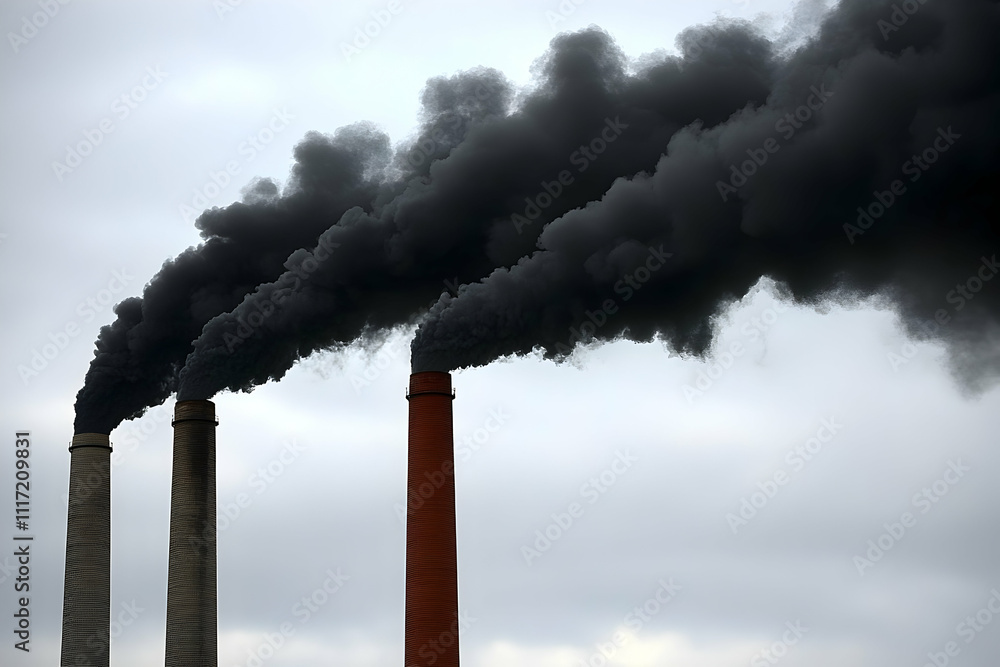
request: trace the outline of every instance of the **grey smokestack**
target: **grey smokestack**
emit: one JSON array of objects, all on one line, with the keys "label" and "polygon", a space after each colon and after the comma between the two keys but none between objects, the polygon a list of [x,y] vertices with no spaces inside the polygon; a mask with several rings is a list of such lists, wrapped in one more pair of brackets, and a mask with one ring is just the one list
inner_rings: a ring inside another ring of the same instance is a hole
[{"label": "grey smokestack", "polygon": [[74,436],[69,450],[71,454],[67,521],[66,557],[60,666],[65,667],[109,667],[111,526],[110,505],[110,455],[112,450],[108,434],[80,433]]},{"label": "grey smokestack", "polygon": [[217,565],[216,532],[215,404],[207,400],[178,401],[175,406],[168,576],[165,667],[217,667]]}]

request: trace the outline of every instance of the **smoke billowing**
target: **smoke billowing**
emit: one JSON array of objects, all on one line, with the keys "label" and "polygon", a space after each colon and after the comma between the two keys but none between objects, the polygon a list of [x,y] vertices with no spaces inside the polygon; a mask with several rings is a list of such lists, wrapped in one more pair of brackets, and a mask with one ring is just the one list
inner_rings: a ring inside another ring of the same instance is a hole
[{"label": "smoke billowing", "polygon": [[621,179],[589,205],[569,212],[547,226],[539,237],[539,250],[511,267],[499,267],[485,280],[464,286],[457,297],[443,296],[425,319],[412,344],[414,370],[484,365],[500,356],[542,350],[547,357],[566,356],[578,340],[625,338],[644,341],[662,337],[674,350],[703,355],[712,343],[712,316],[766,275],[780,282],[794,301],[812,304],[881,294],[892,298],[913,336],[942,338],[949,346],[953,368],[967,384],[976,385],[996,372],[1000,359],[995,346],[1000,287],[988,284],[998,272],[997,178],[1000,51],[993,36],[1000,27],[997,2],[907,2],[905,11],[881,2],[845,2],[825,24],[817,38],[774,69],[767,104],[748,105],[723,124],[694,123],[675,134],[654,169]]},{"label": "smoke billowing", "polygon": [[280,274],[289,253],[302,246],[314,244],[320,234],[345,211],[355,206],[368,205],[379,195],[380,187],[364,174],[380,159],[388,159],[390,149],[385,139],[362,125],[343,129],[332,138],[308,135],[296,149],[296,162],[286,196],[278,198],[272,181],[258,180],[246,189],[243,202],[204,213],[196,223],[206,241],[167,262],[146,287],[142,298],[129,298],[115,306],[116,322],[102,328],[94,358],[76,402],[76,432],[108,433],[124,419],[140,415],[146,408],[160,404],[177,389],[177,375],[196,338],[209,318],[233,308],[256,286]]},{"label": "smoke billowing", "polygon": [[578,341],[663,338],[677,351],[703,355],[711,346],[713,316],[766,275],[780,282],[790,298],[809,304],[881,294],[892,299],[912,334],[946,341],[957,374],[976,387],[1000,368],[994,346],[1000,287],[991,283],[996,249],[1000,98],[1000,3],[988,0],[917,1],[843,1],[809,43],[790,53],[739,21],[691,28],[679,37],[680,56],[651,55],[633,64],[600,28],[557,37],[537,66],[537,85],[520,94],[497,72],[485,68],[427,83],[419,136],[394,151],[388,137],[364,124],[306,137],[296,149],[296,167],[284,192],[261,180],[237,204],[207,212],[197,220],[206,242],[166,264],[142,295],[118,305],[116,323],[102,329],[98,351],[77,402],[77,431],[106,431],[178,391],[180,398],[206,398],[223,389],[244,390],[283,376],[295,361],[317,350],[377,342],[395,327],[419,323],[412,349],[414,370],[453,370],[535,350],[555,359],[568,355]]}]

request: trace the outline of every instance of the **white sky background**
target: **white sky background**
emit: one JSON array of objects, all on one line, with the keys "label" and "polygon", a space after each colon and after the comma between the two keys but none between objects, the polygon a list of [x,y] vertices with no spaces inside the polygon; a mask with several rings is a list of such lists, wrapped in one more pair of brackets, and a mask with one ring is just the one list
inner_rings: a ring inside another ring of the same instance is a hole
[{"label": "white sky background", "polygon": [[[780,307],[765,285],[731,310],[719,337],[720,351],[739,341],[745,349],[703,394],[689,401],[682,390],[712,365],[670,356],[661,346],[619,343],[578,354],[577,363],[558,365],[532,358],[454,373],[461,606],[474,621],[462,636],[462,663],[470,667],[575,667],[609,641],[665,580],[681,586],[673,599],[629,635],[608,665],[710,667],[772,664],[761,657],[796,621],[809,630],[779,660],[789,667],[920,665],[955,640],[961,667],[991,667],[1000,651],[1000,617],[969,637],[956,627],[1000,590],[996,429],[1000,391],[964,399],[941,364],[941,349],[920,343],[906,349],[912,359],[894,369],[888,358],[907,345],[891,312],[870,307],[821,313]],[[546,17],[558,1],[486,3],[413,1],[349,63],[339,49],[385,3],[245,2],[220,17],[210,0],[179,2],[77,2],[65,6],[15,53],[6,36],[0,51],[3,96],[0,255],[3,318],[0,371],[0,515],[13,514],[13,431],[28,428],[33,433],[32,653],[13,650],[12,524],[0,523],[0,664],[57,665],[61,617],[67,488],[74,398],[84,379],[99,328],[113,319],[108,307],[94,317],[78,305],[99,296],[119,271],[131,277],[114,301],[138,293],[163,262],[200,239],[178,210],[229,160],[238,160],[242,172],[209,204],[231,204],[254,175],[287,179],[293,147],[309,129],[327,132],[358,120],[374,120],[398,142],[416,130],[420,90],[428,78],[481,65],[497,68],[518,84],[530,83],[530,66],[557,32],[598,24],[610,32],[630,56],[672,46],[677,31],[722,12],[780,28],[793,2],[587,0],[554,28]],[[398,666],[403,658],[404,528],[393,507],[405,499],[408,338],[398,337],[377,360],[354,354],[313,358],[253,394],[217,396],[220,528],[225,505],[244,492],[253,500],[219,535],[219,665],[239,666],[287,621],[296,629],[264,666]],[[171,428],[152,414],[112,432],[117,462],[113,470],[113,604],[116,617],[126,603],[142,610],[112,643],[113,666],[152,667],[163,662],[168,534]],[[57,179],[51,164],[107,117],[115,127],[75,171]],[[780,471],[789,480],[735,536],[725,517]],[[917,521],[862,577],[853,560],[908,510]],[[529,566],[520,551],[575,501],[584,514]],[[17,369],[70,324],[80,330],[38,376],[22,381]],[[339,568],[350,580],[303,624],[292,608]],[[620,451],[637,460],[591,505],[580,486],[610,466]],[[785,457],[832,419],[843,427],[801,470]],[[252,161],[239,145],[267,124],[276,108],[294,118]],[[167,75],[125,119],[111,105],[143,80],[148,66]],[[969,470],[933,505],[915,505],[912,499],[958,461]],[[34,1],[10,0],[0,7],[0,27],[5,35],[40,9]],[[303,451],[265,486],[251,476],[277,459],[289,441]],[[463,454],[461,440],[484,427],[493,410],[505,421],[477,451]]]}]

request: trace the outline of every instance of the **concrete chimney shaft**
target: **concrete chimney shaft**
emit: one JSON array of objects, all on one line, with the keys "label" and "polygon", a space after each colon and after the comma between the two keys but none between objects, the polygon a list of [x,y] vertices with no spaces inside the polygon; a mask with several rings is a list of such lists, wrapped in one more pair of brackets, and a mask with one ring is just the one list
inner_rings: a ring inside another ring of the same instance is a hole
[{"label": "concrete chimney shaft", "polygon": [[110,621],[111,505],[110,455],[112,451],[108,434],[84,433],[74,435],[69,450],[71,454],[68,501],[66,555],[60,666],[67,667],[86,665],[93,667],[109,667]]},{"label": "concrete chimney shaft", "polygon": [[458,616],[458,598],[453,425],[451,376],[447,373],[431,371],[411,374],[408,398],[409,404],[406,545],[405,618],[405,666],[413,667],[433,664],[437,667],[459,667]]},{"label": "concrete chimney shaft", "polygon": [[165,667],[217,667],[217,589],[215,429],[217,425],[214,402],[206,400],[177,401],[175,407],[169,548]]}]

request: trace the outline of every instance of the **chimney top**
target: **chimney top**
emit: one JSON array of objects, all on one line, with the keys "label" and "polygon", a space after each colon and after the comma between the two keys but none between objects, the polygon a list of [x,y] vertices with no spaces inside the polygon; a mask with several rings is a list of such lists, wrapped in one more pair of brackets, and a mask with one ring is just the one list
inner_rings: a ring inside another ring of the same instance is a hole
[{"label": "chimney top", "polygon": [[172,425],[184,421],[207,421],[218,425],[218,419],[215,414],[215,403],[209,400],[183,400],[176,403]]},{"label": "chimney top", "polygon": [[70,453],[75,449],[86,447],[96,447],[105,448],[111,451],[111,444],[108,434],[94,433],[79,433],[74,435],[69,447]]},{"label": "chimney top", "polygon": [[424,371],[411,374],[409,387],[406,396],[408,400],[414,395],[435,394],[448,395],[454,399],[455,395],[451,385],[451,377],[450,373],[437,371]]}]

